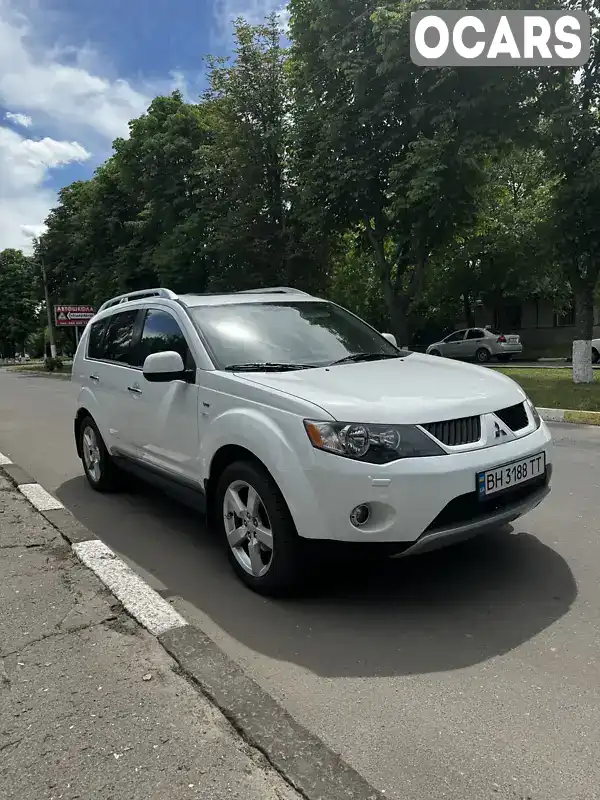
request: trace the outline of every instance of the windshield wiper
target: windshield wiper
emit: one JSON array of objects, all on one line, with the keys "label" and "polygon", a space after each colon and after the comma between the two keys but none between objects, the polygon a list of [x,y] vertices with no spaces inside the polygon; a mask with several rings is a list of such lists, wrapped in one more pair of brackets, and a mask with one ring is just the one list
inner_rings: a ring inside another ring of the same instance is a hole
[{"label": "windshield wiper", "polygon": [[229,365],[224,368],[227,371],[271,371],[275,372],[280,371],[289,371],[314,368],[314,365],[271,362],[252,362],[248,363]]},{"label": "windshield wiper", "polygon": [[347,363],[355,362],[380,360],[394,358],[401,358],[401,355],[392,354],[370,353],[354,353],[356,354],[351,354],[341,359],[331,362],[330,366]]}]

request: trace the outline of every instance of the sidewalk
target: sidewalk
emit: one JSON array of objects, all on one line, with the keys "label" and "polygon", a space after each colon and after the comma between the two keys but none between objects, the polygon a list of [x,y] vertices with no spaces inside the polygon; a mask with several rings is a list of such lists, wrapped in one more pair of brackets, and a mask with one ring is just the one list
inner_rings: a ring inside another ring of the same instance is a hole
[{"label": "sidewalk", "polygon": [[246,744],[214,706],[179,673],[176,665],[157,641],[128,616],[95,575],[79,562],[68,545],[7,480],[0,476],[0,797],[29,800],[181,800],[194,797],[206,800],[299,800],[299,795],[272,769],[260,753]]}]

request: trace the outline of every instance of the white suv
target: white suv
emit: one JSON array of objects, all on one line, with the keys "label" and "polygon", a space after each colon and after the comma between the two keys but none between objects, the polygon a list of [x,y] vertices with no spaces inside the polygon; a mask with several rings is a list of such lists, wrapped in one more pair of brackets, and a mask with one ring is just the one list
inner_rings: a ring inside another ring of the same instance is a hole
[{"label": "white suv", "polygon": [[162,485],[202,494],[238,576],[254,590],[272,595],[297,586],[307,564],[306,551],[315,540],[366,544],[394,556],[429,550],[511,522],[539,504],[549,491],[552,458],[550,432],[521,388],[509,378],[489,369],[399,350],[392,335],[383,335],[340,306],[293,289],[281,288],[217,295],[178,295],[164,288],[135,292],[106,301],[83,333],[74,361],[71,379],[80,386],[75,424],[77,449],[90,485],[99,492],[117,488],[122,468],[131,469]]}]

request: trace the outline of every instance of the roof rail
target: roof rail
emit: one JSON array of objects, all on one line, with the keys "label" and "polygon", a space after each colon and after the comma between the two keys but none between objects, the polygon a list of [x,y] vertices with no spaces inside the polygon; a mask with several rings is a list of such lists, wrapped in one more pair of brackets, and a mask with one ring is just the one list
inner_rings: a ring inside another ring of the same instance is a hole
[{"label": "roof rail", "polygon": [[297,294],[308,295],[308,293],[301,290],[290,287],[267,287],[263,288],[252,289],[235,292],[238,294],[279,294],[277,293],[286,294]]},{"label": "roof rail", "polygon": [[150,297],[160,297],[174,300],[177,299],[177,295],[169,289],[163,288],[156,288],[151,289],[132,291],[112,298],[102,304],[97,313],[109,308],[132,300]]}]

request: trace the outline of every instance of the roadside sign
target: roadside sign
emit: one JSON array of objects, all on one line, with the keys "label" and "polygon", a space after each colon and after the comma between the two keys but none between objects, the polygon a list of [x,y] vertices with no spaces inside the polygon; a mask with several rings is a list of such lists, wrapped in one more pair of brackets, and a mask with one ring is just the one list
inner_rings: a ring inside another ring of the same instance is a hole
[{"label": "roadside sign", "polygon": [[85,327],[89,321],[96,313],[93,307],[84,305],[59,305],[54,307],[55,323],[57,327]]}]

